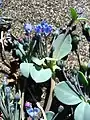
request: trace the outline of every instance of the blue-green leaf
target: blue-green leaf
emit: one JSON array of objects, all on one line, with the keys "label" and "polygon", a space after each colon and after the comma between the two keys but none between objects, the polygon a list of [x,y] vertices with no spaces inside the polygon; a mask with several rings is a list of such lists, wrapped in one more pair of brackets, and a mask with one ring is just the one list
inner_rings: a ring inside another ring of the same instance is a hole
[{"label": "blue-green leaf", "polygon": [[29,77],[30,71],[30,67],[34,66],[33,65],[32,63],[21,63],[20,66],[20,70],[24,77],[25,76],[27,79]]},{"label": "blue-green leaf", "polygon": [[[45,69],[41,68],[42,69],[36,69],[36,67],[35,66],[31,66],[30,69],[30,74],[34,81],[37,83],[45,82],[51,78],[52,74],[52,72],[50,68]],[[38,67],[38,66],[37,65],[37,67]]]},{"label": "blue-green leaf", "polygon": [[60,34],[57,38],[57,39],[53,41],[53,44],[52,44],[54,48],[53,57],[53,58],[59,60],[57,59],[62,59],[64,57],[69,54],[72,48],[71,41],[72,43],[72,39],[70,34],[65,37],[65,34]]},{"label": "blue-green leaf", "polygon": [[54,90],[55,94],[55,95],[59,101],[60,101],[65,104],[70,105],[74,105],[80,103],[82,101],[78,95],[71,89],[65,81],[58,83],[55,88]]},{"label": "blue-green leaf", "polygon": [[34,65],[33,63],[21,63],[20,66],[21,74],[22,72],[23,76],[27,77],[28,79],[29,75],[30,74],[33,80],[37,83],[45,82],[51,78],[52,74],[52,73],[51,69],[47,68],[48,69],[43,69],[42,67]]},{"label": "blue-green leaf", "polygon": [[90,120],[90,107],[89,103],[81,102],[83,103],[81,103],[76,107],[74,115],[74,119],[77,120]]},{"label": "blue-green leaf", "polygon": [[51,111],[47,111],[49,112],[46,112],[46,116],[47,120],[52,120],[53,116],[54,118],[55,113]]},{"label": "blue-green leaf", "polygon": [[32,57],[32,61],[36,64],[38,65],[42,65],[43,64],[45,59],[40,59],[42,60],[38,59],[40,58]]}]

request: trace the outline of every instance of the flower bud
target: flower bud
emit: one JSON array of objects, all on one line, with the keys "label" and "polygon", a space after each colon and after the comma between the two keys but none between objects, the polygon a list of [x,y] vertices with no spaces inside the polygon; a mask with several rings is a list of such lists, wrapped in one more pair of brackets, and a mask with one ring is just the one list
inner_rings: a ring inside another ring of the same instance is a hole
[{"label": "flower bud", "polygon": [[5,93],[7,97],[10,97],[10,90],[11,92],[10,87],[5,87]]},{"label": "flower bud", "polygon": [[16,101],[19,101],[20,100],[20,96],[19,93],[16,93],[15,98]]},{"label": "flower bud", "polygon": [[27,108],[32,108],[32,103],[26,101],[25,106]]},{"label": "flower bud", "polygon": [[64,109],[64,108],[61,104],[58,108],[58,112],[62,112]]}]

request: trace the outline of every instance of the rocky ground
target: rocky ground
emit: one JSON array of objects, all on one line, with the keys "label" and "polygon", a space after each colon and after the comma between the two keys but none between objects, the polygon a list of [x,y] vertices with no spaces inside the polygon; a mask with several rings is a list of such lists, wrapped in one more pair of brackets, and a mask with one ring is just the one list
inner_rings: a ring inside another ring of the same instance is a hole
[{"label": "rocky ground", "polygon": [[[79,11],[83,11],[84,16],[86,16],[89,20],[90,18],[90,0],[3,0],[3,15],[11,17],[13,19],[12,24],[12,31],[14,34],[14,35],[19,37],[23,32],[23,24],[27,22],[29,22],[33,24],[36,24],[40,22],[41,20],[46,19],[50,24],[63,26],[63,25],[67,24],[69,17],[69,8],[72,7],[73,7],[79,10]],[[83,39],[82,40],[81,42],[80,42],[78,50],[79,50],[80,56],[82,61],[89,61],[89,55],[88,51],[89,49],[89,45],[87,41]],[[78,65],[77,58],[75,54],[76,53],[71,53],[68,59],[67,64],[69,67],[73,68],[73,67]],[[5,66],[3,66],[1,60],[0,61],[0,70],[3,69],[8,72],[8,68]],[[8,55],[9,57],[9,54]]]},{"label": "rocky ground", "polygon": [[[14,34],[14,35],[19,37],[23,32],[23,24],[27,22],[29,22],[33,24],[37,24],[38,23],[42,20],[45,19],[50,23],[54,25],[58,25],[62,26],[67,24],[69,17],[69,8],[72,7],[76,8],[79,11],[83,12],[83,15],[90,19],[90,0],[80,0],[82,1],[76,0],[43,0],[3,0],[3,15],[11,17],[13,19],[12,24],[12,31]],[[88,62],[89,60],[89,53],[88,55],[89,46],[88,42],[84,40],[83,39],[80,43],[79,47],[79,51],[81,56],[81,60],[86,61]],[[76,65],[78,64],[76,55],[72,53],[71,53],[69,58],[68,59],[68,63],[71,68]]]},{"label": "rocky ground", "polygon": [[3,0],[4,4],[3,5],[3,13],[5,16],[9,16],[13,18],[13,25],[12,23],[13,29],[15,32],[17,34],[22,32],[23,24],[24,23],[28,21],[35,24],[40,22],[42,19],[46,19],[49,23],[56,24],[60,24],[61,27],[62,25],[67,23],[69,11],[69,8],[72,7],[80,9],[82,9],[82,10],[87,17],[90,18],[90,0],[79,0],[81,1],[77,0]]}]

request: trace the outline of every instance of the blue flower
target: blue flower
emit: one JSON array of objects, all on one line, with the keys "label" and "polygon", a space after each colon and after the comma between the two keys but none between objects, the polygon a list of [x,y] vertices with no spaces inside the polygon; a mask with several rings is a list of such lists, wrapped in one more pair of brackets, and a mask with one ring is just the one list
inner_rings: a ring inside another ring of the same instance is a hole
[{"label": "blue flower", "polygon": [[31,33],[33,28],[31,24],[27,23],[25,24],[24,25],[24,29],[26,32],[27,33]]},{"label": "blue flower", "polygon": [[46,21],[42,21],[41,23],[35,26],[35,32],[39,34],[43,34],[42,33],[46,35],[46,36],[50,34],[52,30],[52,26],[47,23]]},{"label": "blue flower", "polygon": [[10,93],[11,91],[10,87],[5,87],[5,93],[7,97],[10,97]]},{"label": "blue flower", "polygon": [[36,107],[32,108],[31,106],[30,108],[26,108],[26,111],[31,118],[33,118],[38,115],[38,114],[40,111],[40,109]]},{"label": "blue flower", "polygon": [[42,28],[41,24],[38,24],[35,28],[35,32],[37,33],[41,33],[42,32]]},{"label": "blue flower", "polygon": [[19,93],[16,93],[15,96],[15,100],[18,101],[20,100],[20,96]]},{"label": "blue flower", "polygon": [[4,1],[0,0],[0,8],[2,8],[3,4],[3,2]]},{"label": "blue flower", "polygon": [[4,82],[2,82],[4,86],[5,84],[5,86],[8,85],[7,79],[8,75],[5,75],[2,81]]}]

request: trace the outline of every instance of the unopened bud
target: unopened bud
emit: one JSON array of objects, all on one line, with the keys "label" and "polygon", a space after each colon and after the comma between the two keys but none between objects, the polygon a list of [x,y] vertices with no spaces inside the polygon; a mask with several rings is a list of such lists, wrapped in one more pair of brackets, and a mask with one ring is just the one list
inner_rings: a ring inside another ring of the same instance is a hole
[{"label": "unopened bud", "polygon": [[64,108],[61,104],[58,108],[58,112],[62,112],[64,109]]}]

